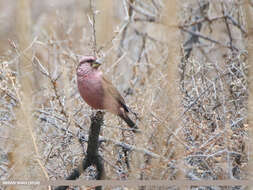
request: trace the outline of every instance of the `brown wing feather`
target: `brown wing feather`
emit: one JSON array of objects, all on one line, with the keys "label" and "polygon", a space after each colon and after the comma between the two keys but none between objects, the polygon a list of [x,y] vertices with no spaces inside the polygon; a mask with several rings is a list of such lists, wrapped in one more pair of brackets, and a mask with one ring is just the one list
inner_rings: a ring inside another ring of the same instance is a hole
[{"label": "brown wing feather", "polygon": [[[112,112],[117,114],[127,123],[129,127],[136,129],[138,128],[134,122],[129,118],[126,112],[129,112],[129,110],[125,103],[125,102],[123,98],[118,91],[113,85],[113,84],[104,77],[103,78],[103,88],[106,101],[104,102],[105,104],[105,108]],[[124,110],[124,111],[121,109],[118,108],[123,108]],[[136,130],[133,130],[133,132],[136,132]],[[108,100],[110,101],[107,101]]]},{"label": "brown wing feather", "polygon": [[128,107],[127,107],[123,98],[116,88],[115,88],[111,82],[104,77],[103,76],[103,81],[105,84],[103,85],[105,93],[107,93],[111,95],[112,97],[116,98],[117,102],[123,107],[126,112],[129,112]]}]

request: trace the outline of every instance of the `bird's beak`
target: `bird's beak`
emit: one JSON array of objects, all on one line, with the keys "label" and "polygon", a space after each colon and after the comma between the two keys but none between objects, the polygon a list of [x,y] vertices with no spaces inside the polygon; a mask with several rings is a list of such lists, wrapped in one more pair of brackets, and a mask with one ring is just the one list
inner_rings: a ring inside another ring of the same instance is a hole
[{"label": "bird's beak", "polygon": [[93,68],[97,68],[103,64],[98,60],[96,60],[92,65]]}]

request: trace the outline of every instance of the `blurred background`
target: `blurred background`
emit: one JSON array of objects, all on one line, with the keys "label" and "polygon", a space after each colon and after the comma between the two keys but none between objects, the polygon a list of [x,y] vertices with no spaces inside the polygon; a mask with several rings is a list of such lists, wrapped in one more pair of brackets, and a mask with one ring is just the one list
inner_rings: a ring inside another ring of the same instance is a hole
[{"label": "blurred background", "polygon": [[[139,0],[52,0],[13,0],[9,2],[0,0],[0,175],[1,180],[13,179],[26,180],[49,180],[64,179],[85,158],[90,121],[90,116],[93,111],[81,98],[78,92],[76,82],[76,70],[79,55],[94,55],[103,61],[101,69],[107,77],[118,89],[131,109],[138,114],[140,119],[136,121],[141,131],[138,135],[128,130],[124,122],[110,113],[106,113],[101,133],[102,142],[99,151],[104,161],[106,179],[124,180],[131,179],[149,180],[154,179],[168,180],[177,179],[199,180],[204,179],[218,180],[225,179],[246,179],[252,172],[247,164],[251,154],[248,147],[249,140],[248,100],[249,96],[248,77],[250,71],[247,65],[248,58],[247,45],[247,23],[251,23],[246,9],[252,10],[252,2],[229,0],[191,0],[187,1]],[[97,168],[89,167],[79,179],[94,179]],[[51,189],[52,187],[6,186],[1,189]],[[243,189],[247,187],[237,186],[235,187],[188,187],[192,189]],[[175,189],[178,187],[141,187],[135,188],[117,187],[116,189]],[[85,189],[88,187],[72,187],[69,189]]]}]

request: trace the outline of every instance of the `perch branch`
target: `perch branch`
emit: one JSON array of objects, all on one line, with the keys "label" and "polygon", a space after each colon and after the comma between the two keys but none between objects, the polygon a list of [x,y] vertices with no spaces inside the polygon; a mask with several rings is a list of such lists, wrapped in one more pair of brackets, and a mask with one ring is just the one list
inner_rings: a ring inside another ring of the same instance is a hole
[{"label": "perch branch", "polygon": [[[103,124],[103,119],[104,113],[99,111],[95,114],[91,114],[91,126],[89,131],[88,148],[87,146],[86,156],[83,161],[78,167],[74,169],[70,175],[65,179],[68,180],[74,180],[78,178],[89,166],[94,165],[96,166],[97,170],[96,180],[100,180],[105,178],[105,174],[103,160],[101,156],[100,156],[98,152],[99,142],[99,137],[100,129]],[[60,186],[55,189],[56,190],[65,190],[69,187],[67,186]],[[102,188],[101,186],[98,186],[94,189],[99,190],[103,189]]]}]

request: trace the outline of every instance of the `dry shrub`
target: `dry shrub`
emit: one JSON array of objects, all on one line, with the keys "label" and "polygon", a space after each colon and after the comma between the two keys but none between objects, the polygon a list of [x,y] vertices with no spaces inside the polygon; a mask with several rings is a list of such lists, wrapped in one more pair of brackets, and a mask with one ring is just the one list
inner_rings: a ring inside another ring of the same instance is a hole
[{"label": "dry shrub", "polygon": [[[119,90],[132,110],[141,118],[137,122],[142,133],[136,135],[126,130],[127,126],[117,117],[107,113],[101,135],[105,139],[100,148],[100,152],[104,159],[107,179],[179,179],[185,177],[189,179],[241,179],[246,176],[242,169],[247,162],[246,147],[245,143],[248,89],[247,84],[247,68],[245,62],[247,58],[244,47],[244,21],[240,4],[236,2],[229,3],[225,1],[191,1],[171,4],[157,0],[139,1],[110,1],[106,2],[94,1],[92,12],[89,2],[78,1],[64,4],[56,10],[47,8],[43,14],[32,14],[34,19],[31,28],[33,35],[30,48],[32,55],[29,61],[32,66],[35,87],[31,98],[33,115],[36,123],[33,128],[41,162],[50,179],[61,179],[67,176],[72,170],[85,156],[87,138],[90,122],[89,117],[93,110],[81,99],[76,86],[75,70],[79,55],[96,53],[104,62],[101,69]],[[13,86],[18,90],[16,63],[18,46],[2,57],[0,81],[1,85],[1,132],[6,133],[17,123],[13,109],[19,105]],[[16,168],[7,168],[8,159],[4,158],[0,165],[3,170],[2,176],[8,177],[8,172]],[[178,19],[175,19],[179,4],[183,8],[178,15],[180,16],[182,44],[178,36]],[[94,168],[90,167],[81,178],[90,179],[95,176]],[[3,148],[5,144],[1,144],[1,154],[5,155],[13,150]],[[14,77],[15,84],[10,83],[10,77]],[[32,5],[39,8],[37,2]],[[178,55],[181,46],[182,55]],[[108,9],[116,6],[117,10]]]}]

